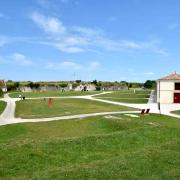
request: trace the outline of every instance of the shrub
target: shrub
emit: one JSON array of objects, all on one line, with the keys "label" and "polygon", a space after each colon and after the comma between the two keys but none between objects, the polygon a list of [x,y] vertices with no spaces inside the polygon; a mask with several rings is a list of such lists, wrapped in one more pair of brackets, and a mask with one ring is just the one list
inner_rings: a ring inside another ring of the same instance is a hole
[{"label": "shrub", "polygon": [[64,88],[68,86],[68,84],[66,83],[61,83],[58,85],[62,88]]},{"label": "shrub", "polygon": [[1,88],[0,89],[0,97],[3,97],[3,92]]},{"label": "shrub", "polygon": [[101,86],[96,86],[96,91],[100,91],[101,90]]}]

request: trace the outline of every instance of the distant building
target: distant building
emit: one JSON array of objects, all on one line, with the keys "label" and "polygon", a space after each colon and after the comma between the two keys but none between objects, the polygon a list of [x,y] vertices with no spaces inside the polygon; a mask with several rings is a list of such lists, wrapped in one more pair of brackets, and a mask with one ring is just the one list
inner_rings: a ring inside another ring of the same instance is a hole
[{"label": "distant building", "polygon": [[129,88],[125,85],[113,85],[111,86],[103,86],[102,87],[101,86],[102,90],[107,91],[113,91],[118,90],[127,89]]},{"label": "distant building", "polygon": [[171,74],[168,76],[162,78],[158,80],[157,81],[157,102],[159,102],[165,104],[180,103],[180,74],[177,74],[176,72],[172,74]]},{"label": "distant building", "polygon": [[84,91],[82,90],[87,91],[95,91],[96,90],[96,86],[93,84],[83,84],[85,85],[81,84],[75,88],[74,87],[74,91]]},{"label": "distant building", "polygon": [[1,88],[3,92],[7,92],[7,85],[6,81],[2,80],[0,80],[0,88]]}]

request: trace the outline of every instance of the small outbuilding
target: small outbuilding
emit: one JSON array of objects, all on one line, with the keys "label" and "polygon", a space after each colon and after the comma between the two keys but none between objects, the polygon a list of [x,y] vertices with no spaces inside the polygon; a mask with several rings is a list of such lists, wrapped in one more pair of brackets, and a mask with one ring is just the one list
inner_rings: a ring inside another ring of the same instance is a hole
[{"label": "small outbuilding", "polygon": [[0,80],[0,88],[1,88],[3,92],[7,92],[7,86],[6,81],[2,80]]},{"label": "small outbuilding", "polygon": [[177,74],[176,72],[174,73],[169,75],[158,80],[157,81],[157,102],[159,102],[163,104],[169,104],[176,103],[180,103],[180,74]]}]

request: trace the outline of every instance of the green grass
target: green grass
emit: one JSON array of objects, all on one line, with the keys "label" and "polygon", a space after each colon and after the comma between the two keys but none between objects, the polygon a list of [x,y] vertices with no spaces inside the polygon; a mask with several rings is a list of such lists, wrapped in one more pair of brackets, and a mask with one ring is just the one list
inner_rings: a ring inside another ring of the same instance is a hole
[{"label": "green grass", "polygon": [[84,114],[90,113],[105,112],[120,111],[124,111],[135,110],[137,109],[127,107],[110,104],[106,104],[106,103],[89,100],[81,99],[75,99],[72,98],[68,99],[53,99],[53,107],[51,108],[48,107],[48,100],[44,101],[44,99],[35,100],[31,100],[19,101],[15,104],[17,105],[15,113],[16,117],[28,118],[35,118],[54,117],[69,115]]},{"label": "green grass", "polygon": [[28,98],[44,97],[56,97],[60,96],[58,97],[65,96],[76,96],[91,95],[100,93],[101,92],[93,91],[88,91],[84,92],[78,91],[67,91],[65,92],[26,92],[24,93],[20,92],[16,92],[10,93],[10,95],[9,96],[13,98],[17,98],[20,94],[23,96],[27,97]]},{"label": "green grass", "polygon": [[142,104],[140,103],[145,104],[148,102],[148,99],[142,98],[137,99],[139,98],[135,99],[137,98],[121,98],[107,97],[99,97],[96,99],[100,99],[112,101],[126,103],[135,103],[135,104],[139,103]]},{"label": "green grass", "polygon": [[0,101],[0,114],[3,112],[6,106],[6,102],[2,101]]},{"label": "green grass", "polygon": [[113,101],[127,103],[147,103],[150,95],[150,91],[144,90],[136,90],[135,94],[133,90],[118,90],[120,91],[115,91],[112,93],[111,93],[100,95],[95,96],[96,98],[100,98],[101,99]]},{"label": "green grass", "polygon": [[175,114],[180,115],[180,110],[176,110],[178,111],[172,111],[171,113]]},{"label": "green grass", "polygon": [[142,116],[139,118],[134,118],[123,115],[114,116],[119,119],[112,118],[108,119],[102,116],[73,120],[74,121],[58,121],[38,123],[28,123],[9,125],[0,127],[0,179],[180,179],[180,124],[179,119],[157,115]]}]

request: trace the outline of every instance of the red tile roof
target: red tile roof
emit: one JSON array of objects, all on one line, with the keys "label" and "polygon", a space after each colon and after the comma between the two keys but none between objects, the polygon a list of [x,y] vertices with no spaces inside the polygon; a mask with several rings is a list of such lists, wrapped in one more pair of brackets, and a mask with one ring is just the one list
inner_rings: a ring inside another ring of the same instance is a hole
[{"label": "red tile roof", "polygon": [[176,72],[174,73],[173,73],[167,76],[160,79],[161,80],[180,80],[180,74],[177,74]]}]

